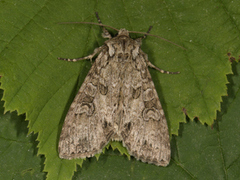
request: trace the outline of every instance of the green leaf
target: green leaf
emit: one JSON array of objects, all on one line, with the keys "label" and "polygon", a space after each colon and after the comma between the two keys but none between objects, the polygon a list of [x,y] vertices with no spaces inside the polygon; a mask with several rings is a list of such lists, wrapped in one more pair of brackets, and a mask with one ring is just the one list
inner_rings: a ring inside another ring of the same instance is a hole
[{"label": "green leaf", "polygon": [[[228,52],[236,59],[239,55],[239,43],[238,19],[235,13],[239,11],[240,2],[190,1],[113,1],[107,0],[99,2],[95,1],[41,1],[24,2],[10,0],[12,1],[0,1],[0,14],[1,31],[0,60],[1,87],[4,91],[5,111],[16,111],[20,114],[26,113],[26,118],[29,122],[29,132],[38,133],[38,153],[46,156],[44,171],[48,172],[47,179],[63,179],[70,178],[73,174],[77,164],[82,165],[83,160],[62,160],[58,158],[57,147],[62,125],[69,107],[92,63],[85,61],[74,63],[59,61],[56,57],[67,57],[72,58],[85,56],[91,54],[95,48],[101,46],[105,40],[101,36],[101,28],[93,25],[60,25],[56,22],[69,21],[97,22],[93,12],[98,11],[103,23],[118,28],[125,28],[129,30],[146,32],[149,26],[154,25],[151,34],[159,35],[187,48],[185,50],[154,37],[148,37],[143,41],[142,50],[147,53],[150,61],[161,69],[172,71],[181,71],[180,75],[172,75],[162,74],[154,70],[150,70],[168,121],[170,133],[177,135],[179,130],[179,122],[185,122],[185,112],[191,120],[197,117],[201,123],[212,124],[220,107],[222,96],[226,94],[226,74],[231,73],[231,66],[228,60]],[[174,168],[186,166],[181,158],[177,162],[175,153],[169,167],[163,168],[145,164],[134,160],[128,161],[126,157],[120,157],[115,152],[113,156],[106,154],[99,157],[99,164],[105,163],[101,160],[115,158],[131,166],[128,170],[132,172],[132,166],[142,166],[146,171],[134,167],[134,174],[140,171],[142,176],[151,174],[149,170],[157,171],[156,176],[167,177],[169,171],[175,172]],[[205,127],[190,121],[185,128],[200,128],[197,135],[204,140]],[[183,168],[178,173],[182,174],[190,172],[190,178],[197,177],[194,171],[188,171]],[[92,162],[86,161],[85,165],[94,167],[95,158],[91,158]],[[186,141],[187,147],[192,146],[191,142]],[[119,164],[111,165],[111,161],[107,161],[111,167]],[[184,155],[189,157],[193,152]],[[177,147],[179,156],[181,150]],[[186,129],[179,131],[185,133]],[[133,33],[131,37],[137,37]],[[82,170],[82,175],[86,172]]]},{"label": "green leaf", "polygon": [[[17,116],[16,112],[12,113],[7,113],[3,116],[3,101],[0,104],[0,168],[0,177],[5,180],[10,179],[36,179],[36,180],[45,178],[45,173],[41,173],[42,167],[42,162],[44,161],[44,157],[36,156],[36,135],[31,134],[27,135],[27,122],[23,120],[26,118],[23,116]],[[0,97],[2,97],[3,92],[1,89],[0,93]]]}]

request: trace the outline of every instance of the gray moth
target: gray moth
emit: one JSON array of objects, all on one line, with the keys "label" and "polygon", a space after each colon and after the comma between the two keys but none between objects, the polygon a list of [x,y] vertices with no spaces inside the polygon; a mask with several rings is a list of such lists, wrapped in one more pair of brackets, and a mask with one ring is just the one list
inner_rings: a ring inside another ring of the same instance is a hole
[{"label": "gray moth", "polygon": [[148,59],[147,55],[140,48],[142,39],[146,37],[146,32],[143,37],[134,40],[129,37],[129,31],[124,29],[120,29],[116,37],[112,37],[101,22],[97,12],[96,14],[99,24],[103,28],[103,32],[102,36],[109,39],[100,47],[95,49],[92,55],[77,59],[59,58],[58,59],[69,61],[75,61],[87,59],[91,59],[98,54],[98,55],[83,83],[69,109],[63,125],[59,141],[58,149],[60,158],[69,159],[91,157],[98,153],[112,140],[117,141],[121,141],[131,155],[143,162],[151,163],[160,166],[166,166],[170,163],[171,154],[168,127],[164,112],[157,94],[155,87],[148,69],[148,66],[157,70],[162,73],[175,74],[180,72],[171,72],[160,69],[153,65]]}]

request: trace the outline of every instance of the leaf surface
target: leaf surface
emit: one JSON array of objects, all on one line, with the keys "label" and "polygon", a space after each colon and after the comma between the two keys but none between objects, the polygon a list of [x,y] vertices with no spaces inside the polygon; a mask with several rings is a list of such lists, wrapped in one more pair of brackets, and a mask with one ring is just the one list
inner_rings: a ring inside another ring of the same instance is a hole
[{"label": "leaf surface", "polygon": [[[13,111],[17,110],[18,114],[26,113],[26,118],[29,122],[28,127],[30,132],[38,133],[38,153],[46,156],[44,171],[48,172],[47,179],[63,179],[70,178],[76,169],[76,164],[82,165],[83,160],[59,160],[57,149],[59,137],[64,119],[71,103],[91,66],[91,62],[85,61],[74,63],[59,61],[56,57],[63,57],[72,58],[81,57],[91,54],[95,48],[101,46],[105,40],[101,36],[101,28],[93,25],[59,25],[58,22],[71,21],[97,22],[93,12],[98,11],[103,23],[119,29],[124,28],[130,30],[146,32],[149,26],[154,25],[151,33],[168,39],[186,48],[186,51],[169,43],[150,36],[143,40],[142,50],[147,53],[150,61],[161,69],[172,71],[181,71],[180,75],[171,75],[163,74],[151,69],[150,71],[167,118],[171,134],[178,134],[180,122],[185,122],[185,112],[192,121],[196,116],[202,124],[212,125],[220,106],[223,96],[227,94],[226,87],[227,80],[226,75],[232,72],[227,54],[231,52],[231,57],[237,59],[239,55],[239,37],[237,12],[239,11],[239,2],[193,1],[125,1],[117,2],[108,0],[100,1],[49,1],[26,2],[12,1],[1,1],[0,36],[1,43],[0,48],[0,62],[1,88],[5,91],[3,96],[5,111]],[[117,158],[132,167],[135,163],[148,169],[140,173],[150,174],[149,169],[153,169],[166,175],[156,173],[156,176],[165,177],[170,174],[168,168],[182,167],[177,173],[189,174],[190,179],[198,175],[192,169],[188,171],[181,164],[186,162],[180,159],[181,149],[173,144],[175,135],[172,140],[173,148],[177,149],[169,167],[165,168],[157,167],[121,157],[117,153],[112,156],[107,153],[98,159],[101,165],[101,158]],[[200,128],[196,137],[201,137],[204,144],[204,133],[212,130],[194,122],[188,122],[181,131],[184,135],[187,128]],[[185,146],[193,148],[191,142],[187,141]],[[190,158],[189,154],[194,153],[195,148],[187,154],[183,153]],[[189,168],[193,168],[193,161],[189,161]],[[134,168],[134,174],[143,170]],[[133,39],[140,36],[132,34]],[[82,174],[89,172],[82,169]],[[188,134],[191,138],[195,139],[192,134]],[[117,33],[111,29],[111,33]]]}]

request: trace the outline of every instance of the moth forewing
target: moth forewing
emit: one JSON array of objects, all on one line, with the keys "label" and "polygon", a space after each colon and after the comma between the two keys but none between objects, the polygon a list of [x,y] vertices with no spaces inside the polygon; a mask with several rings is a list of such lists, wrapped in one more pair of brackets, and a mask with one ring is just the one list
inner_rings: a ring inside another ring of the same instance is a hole
[{"label": "moth forewing", "polygon": [[[135,40],[130,38],[128,31],[124,29],[120,29],[117,36],[112,38],[109,32],[103,26],[103,37],[110,38],[102,46],[94,50],[94,53],[86,57],[76,59],[58,58],[69,61],[76,61],[86,59],[92,59],[97,53],[98,55],[74,100],[67,114],[60,137],[59,144],[59,157],[67,159],[91,157],[102,151],[102,148],[111,140],[121,140],[123,144],[128,150],[131,155],[144,162],[151,163],[160,166],[168,166],[171,154],[168,127],[166,119],[149,71],[148,66],[157,70],[163,73],[174,74],[179,72],[173,73],[159,69],[148,61],[147,56],[140,48],[142,37]],[[101,25],[101,22],[97,14],[98,21]]]}]

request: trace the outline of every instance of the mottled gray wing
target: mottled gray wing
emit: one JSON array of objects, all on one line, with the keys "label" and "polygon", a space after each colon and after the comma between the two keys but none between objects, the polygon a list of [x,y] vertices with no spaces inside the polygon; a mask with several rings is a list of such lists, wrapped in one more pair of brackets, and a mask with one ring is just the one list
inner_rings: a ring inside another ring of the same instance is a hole
[{"label": "mottled gray wing", "polygon": [[167,123],[163,110],[161,105],[153,82],[144,58],[148,57],[141,52],[130,64],[125,70],[125,78],[123,84],[124,98],[123,102],[124,106],[124,114],[120,128],[120,133],[124,146],[126,146],[130,154],[144,162],[152,163],[159,166],[166,166],[169,164],[171,152],[170,149],[169,135]]},{"label": "mottled gray wing", "polygon": [[113,124],[110,111],[108,111],[108,100],[106,95],[108,90],[107,84],[110,83],[100,77],[101,71],[103,71],[107,68],[108,60],[108,55],[107,50],[103,49],[96,59],[84,81],[71,106],[67,114],[62,130],[60,137],[58,149],[60,158],[71,159],[76,158],[80,158],[91,157],[97,153],[101,152],[102,148],[108,143],[114,133]]}]

